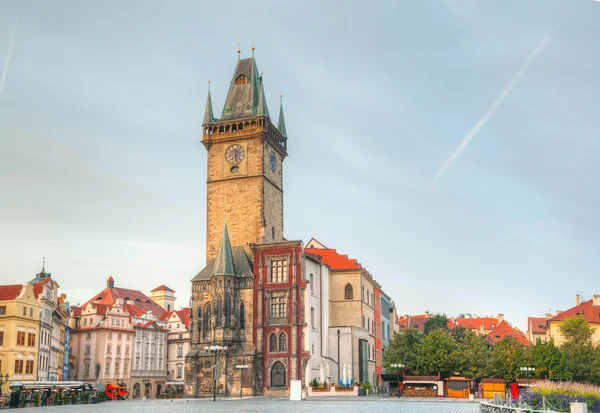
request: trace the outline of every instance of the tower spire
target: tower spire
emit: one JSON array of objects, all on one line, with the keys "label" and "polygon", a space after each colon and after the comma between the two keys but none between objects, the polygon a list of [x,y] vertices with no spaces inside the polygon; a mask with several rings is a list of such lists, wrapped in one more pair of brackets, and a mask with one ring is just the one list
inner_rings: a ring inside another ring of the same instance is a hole
[{"label": "tower spire", "polygon": [[210,80],[208,83],[208,96],[207,98],[203,123],[206,124],[214,122],[214,119],[212,107],[212,103],[210,91]]},{"label": "tower spire", "polygon": [[235,274],[233,255],[227,227],[225,220],[224,222],[222,235],[213,267],[213,271],[212,276],[227,275],[234,276]]},{"label": "tower spire", "polygon": [[280,95],[280,111],[279,116],[277,129],[278,129],[282,136],[287,137],[287,133],[286,129],[284,116],[283,107],[282,103],[283,95]]},{"label": "tower spire", "polygon": [[257,116],[265,116],[270,118],[270,117],[267,106],[264,91],[262,79],[262,73],[260,77],[259,76],[260,81],[260,85],[258,101],[257,110]]},{"label": "tower spire", "polygon": [[238,61],[240,60],[240,56],[241,50],[240,45],[240,41],[238,38],[238,47],[237,51],[238,57]]},{"label": "tower spire", "polygon": [[252,58],[254,58],[254,54],[255,48],[254,41],[255,37],[253,35],[252,37]]}]

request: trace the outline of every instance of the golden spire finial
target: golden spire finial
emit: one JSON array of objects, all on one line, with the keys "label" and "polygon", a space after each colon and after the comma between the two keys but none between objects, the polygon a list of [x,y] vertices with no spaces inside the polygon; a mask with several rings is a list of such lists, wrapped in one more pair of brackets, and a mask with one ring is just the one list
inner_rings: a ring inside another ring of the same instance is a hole
[{"label": "golden spire finial", "polygon": [[255,37],[253,35],[252,37],[252,56],[254,59],[254,52],[255,48],[254,41]]},{"label": "golden spire finial", "polygon": [[240,58],[240,51],[241,53],[240,45],[240,41],[238,38],[238,47],[237,51],[238,55],[238,61]]}]

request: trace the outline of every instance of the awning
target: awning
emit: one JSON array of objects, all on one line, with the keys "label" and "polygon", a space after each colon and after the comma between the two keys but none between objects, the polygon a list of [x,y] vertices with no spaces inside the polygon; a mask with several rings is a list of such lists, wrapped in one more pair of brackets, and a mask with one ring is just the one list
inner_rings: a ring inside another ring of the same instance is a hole
[{"label": "awning", "polygon": [[193,350],[188,353],[187,353],[185,357],[187,358],[190,357],[196,357],[198,355],[199,351],[200,350]]},{"label": "awning", "polygon": [[166,385],[179,386],[183,386],[184,384],[184,382],[166,382]]}]

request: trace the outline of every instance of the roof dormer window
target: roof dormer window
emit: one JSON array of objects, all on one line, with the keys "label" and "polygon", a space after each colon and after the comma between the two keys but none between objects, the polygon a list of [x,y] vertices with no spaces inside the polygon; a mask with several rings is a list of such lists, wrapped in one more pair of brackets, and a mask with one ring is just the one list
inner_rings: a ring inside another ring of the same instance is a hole
[{"label": "roof dormer window", "polygon": [[236,85],[243,85],[248,84],[248,77],[242,74],[238,76],[235,81]]}]

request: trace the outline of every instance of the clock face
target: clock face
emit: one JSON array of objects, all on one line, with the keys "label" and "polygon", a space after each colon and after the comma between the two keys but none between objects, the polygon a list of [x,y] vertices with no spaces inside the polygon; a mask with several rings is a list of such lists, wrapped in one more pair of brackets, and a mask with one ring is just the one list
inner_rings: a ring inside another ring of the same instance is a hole
[{"label": "clock face", "polygon": [[237,144],[231,146],[226,150],[225,155],[225,159],[231,164],[236,165],[240,163],[244,158],[245,156],[245,152],[243,147]]},{"label": "clock face", "polygon": [[274,170],[275,172],[277,165],[277,160],[275,155],[273,151],[271,151],[270,154],[270,166],[273,172]]}]

